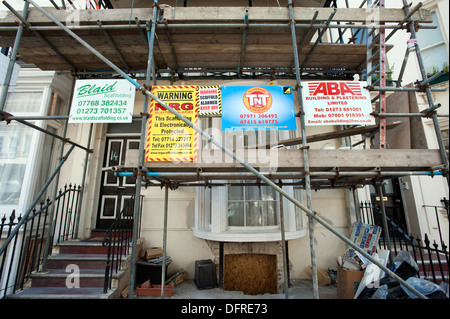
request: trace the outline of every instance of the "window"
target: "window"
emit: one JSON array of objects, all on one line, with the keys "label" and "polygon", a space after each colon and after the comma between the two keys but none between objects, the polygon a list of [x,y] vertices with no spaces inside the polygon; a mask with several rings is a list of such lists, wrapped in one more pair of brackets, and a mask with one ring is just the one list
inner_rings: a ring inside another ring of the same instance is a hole
[{"label": "window", "polygon": [[446,129],[442,129],[441,131],[446,152],[448,158],[449,156],[449,130],[447,127]]},{"label": "window", "polygon": [[[196,218],[194,230],[194,236],[208,240],[249,242],[266,241],[277,241],[281,240],[279,217],[280,211],[280,196],[277,191],[261,182],[261,185],[256,185],[256,180],[239,180],[230,178],[230,180],[214,181],[222,186],[204,187],[198,187],[196,193]],[[245,146],[257,145],[293,137],[289,131],[245,131],[225,132],[221,130],[221,118],[216,118],[200,119],[201,127],[229,150],[235,150],[236,154],[244,160],[250,163],[251,159],[244,158],[241,152]],[[285,234],[287,240],[303,237],[307,231],[302,227],[304,214],[300,213],[289,200],[283,198],[283,209],[285,224]],[[202,138],[202,156],[207,156],[211,149],[217,149],[217,147]],[[302,198],[301,190],[294,190],[293,186],[285,185],[282,189],[296,198]],[[260,156],[266,156],[270,159],[270,149],[266,153],[262,151]],[[269,167],[276,167],[276,163],[270,163]],[[224,155],[221,160],[228,160]]]},{"label": "window", "polygon": [[8,125],[1,121],[0,126],[0,134],[1,138],[0,143],[0,204],[11,205],[17,205],[19,202],[23,182],[32,138],[32,128],[20,124],[12,123]]},{"label": "window", "polygon": [[241,186],[228,186],[228,226],[232,227],[235,226],[243,227],[260,226],[274,226],[278,224],[278,207],[279,205],[277,192],[269,186],[246,186],[243,182]]},{"label": "window", "polygon": [[5,111],[13,113],[13,114],[21,112],[26,113],[38,113],[40,110],[43,92],[8,92],[7,99],[5,105]]},{"label": "window", "polygon": [[446,46],[442,33],[438,16],[435,10],[432,14],[433,21],[432,25],[436,26],[436,29],[421,29],[417,34],[417,38],[421,51],[426,73],[429,74],[433,74],[438,72],[442,70],[446,65],[448,68],[448,54]]}]

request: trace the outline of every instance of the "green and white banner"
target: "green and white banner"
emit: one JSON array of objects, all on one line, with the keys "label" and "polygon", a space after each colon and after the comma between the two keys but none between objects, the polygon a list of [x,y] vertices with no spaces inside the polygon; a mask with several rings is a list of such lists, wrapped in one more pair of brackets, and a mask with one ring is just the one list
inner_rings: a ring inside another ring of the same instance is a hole
[{"label": "green and white banner", "polygon": [[90,79],[88,80],[77,80],[75,85],[70,114],[69,123],[131,123],[134,105],[135,95],[135,87],[128,81],[124,79]]}]

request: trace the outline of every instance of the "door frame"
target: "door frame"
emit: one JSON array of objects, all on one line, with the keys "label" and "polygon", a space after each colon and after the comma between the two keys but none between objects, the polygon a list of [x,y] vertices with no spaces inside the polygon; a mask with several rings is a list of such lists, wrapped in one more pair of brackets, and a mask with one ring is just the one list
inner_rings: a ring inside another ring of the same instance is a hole
[{"label": "door frame", "polygon": [[[106,179],[109,172],[102,171],[99,188],[99,192],[96,217],[95,222],[95,229],[104,230],[108,228],[116,218],[117,214],[121,212],[124,205],[124,200],[135,195],[135,183],[126,182],[130,177],[117,177],[117,183],[106,185]],[[129,149],[129,142],[133,141],[140,142],[140,135],[136,133],[116,133],[112,134],[106,134],[104,145],[103,160],[102,159],[103,167],[108,167],[111,141],[122,141],[119,162],[119,166],[125,159],[126,150]],[[112,198],[112,197],[116,198],[114,216],[104,216],[104,202],[105,198]]]}]

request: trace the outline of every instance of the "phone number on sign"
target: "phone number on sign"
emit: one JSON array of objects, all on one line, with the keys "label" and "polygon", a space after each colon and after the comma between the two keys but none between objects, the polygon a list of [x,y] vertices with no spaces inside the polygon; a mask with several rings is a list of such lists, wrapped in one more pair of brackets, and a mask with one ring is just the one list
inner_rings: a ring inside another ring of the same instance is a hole
[{"label": "phone number on sign", "polygon": [[259,118],[270,119],[277,118],[277,114],[267,114],[264,113],[260,114],[240,114],[240,118],[242,119],[253,118]]},{"label": "phone number on sign", "polygon": [[126,112],[126,108],[88,108],[90,107],[82,109],[77,109],[76,112],[78,114],[123,114]]},{"label": "phone number on sign", "polygon": [[240,124],[278,124],[278,121],[276,120],[240,120]]},{"label": "phone number on sign", "polygon": [[82,107],[97,106],[126,106],[128,101],[124,100],[86,100],[84,101],[80,101],[78,102],[78,106]]}]

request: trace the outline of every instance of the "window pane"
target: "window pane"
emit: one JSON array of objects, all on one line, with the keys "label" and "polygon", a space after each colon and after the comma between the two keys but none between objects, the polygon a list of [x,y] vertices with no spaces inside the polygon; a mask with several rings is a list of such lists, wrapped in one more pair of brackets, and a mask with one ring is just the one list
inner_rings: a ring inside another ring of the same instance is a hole
[{"label": "window pane", "polygon": [[228,225],[231,226],[245,226],[244,223],[244,217],[245,213],[244,210],[244,203],[242,202],[234,202],[230,201],[228,205]]},{"label": "window pane", "polygon": [[277,197],[277,193],[272,187],[268,186],[265,186],[261,187],[261,199],[264,200],[274,200],[278,199]]},{"label": "window pane", "polygon": [[244,187],[242,186],[231,186],[229,187],[228,188],[228,199],[231,200],[244,200],[244,190],[243,192]]},{"label": "window pane", "polygon": [[421,29],[417,32],[416,36],[420,46],[422,50],[423,49],[427,47],[436,43],[444,41],[443,40],[443,39],[438,19],[436,12],[432,12],[432,16],[433,22],[430,24],[437,27],[436,29]]},{"label": "window pane", "polygon": [[260,194],[260,187],[256,186],[246,186],[245,189],[245,196],[246,200],[259,200],[261,199]]},{"label": "window pane", "polygon": [[261,206],[262,202],[252,201],[251,201],[247,203],[248,205],[248,212],[246,215],[246,226],[263,226],[262,221],[262,208]]},{"label": "window pane", "polygon": [[420,47],[423,60],[426,72],[430,74],[440,71],[443,69],[445,63],[449,64],[448,63],[448,56],[446,47],[443,38],[441,30],[436,12],[432,12],[433,25],[437,27],[436,29],[421,29],[417,34],[417,39]]},{"label": "window pane", "polygon": [[445,63],[449,64],[448,63],[447,51],[444,44],[436,46],[430,49],[424,50],[421,51],[422,56],[425,67],[425,71],[429,74],[433,74],[440,71],[444,68]]},{"label": "window pane", "polygon": [[[50,176],[52,167],[54,163],[51,161],[56,139],[48,134],[40,133],[44,135],[44,140],[42,148],[42,156],[40,161],[38,161],[38,168],[39,174],[36,175],[36,185],[35,196],[38,194]],[[50,126],[49,125],[46,129],[54,134],[58,133],[56,129]],[[50,186],[47,190],[48,193],[52,191]]]},{"label": "window pane", "polygon": [[32,128],[14,123],[9,124],[8,127],[3,121],[0,125],[0,204],[18,204],[26,167],[28,154],[32,137]]},{"label": "window pane", "polygon": [[39,112],[43,93],[41,92],[8,92],[7,99],[5,105],[5,111],[12,112]]},{"label": "window pane", "polygon": [[278,204],[277,200],[272,202],[263,202],[263,211],[265,212],[263,215],[263,225],[261,226],[270,226],[277,225],[278,223],[278,218],[277,210]]}]

